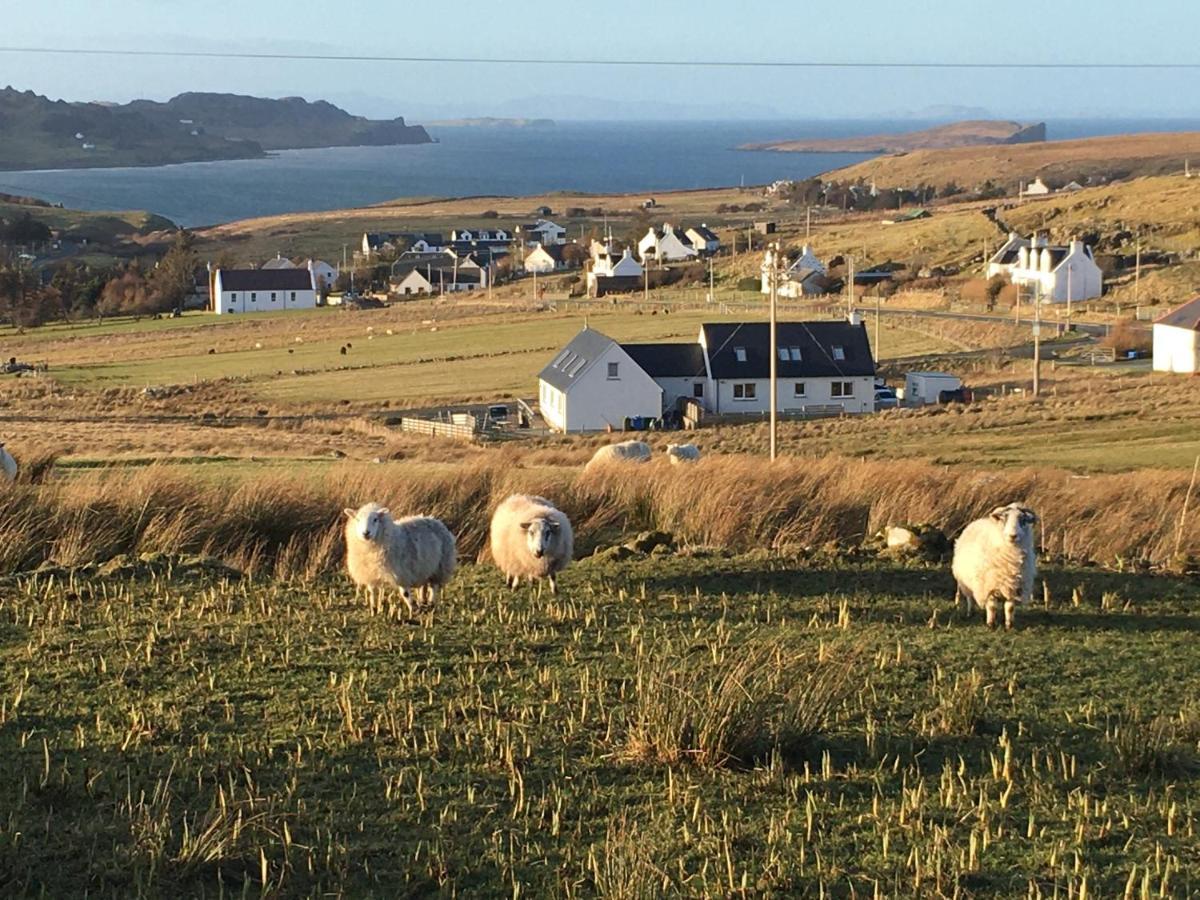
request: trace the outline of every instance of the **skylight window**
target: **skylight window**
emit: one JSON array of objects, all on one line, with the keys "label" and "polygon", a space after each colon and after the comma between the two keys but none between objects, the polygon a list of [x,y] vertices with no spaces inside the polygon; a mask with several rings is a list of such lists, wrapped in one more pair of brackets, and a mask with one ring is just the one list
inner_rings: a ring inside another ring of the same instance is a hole
[{"label": "skylight window", "polygon": [[743,347],[735,347],[734,350],[735,357],[738,362],[746,362],[747,358],[746,349]]},{"label": "skylight window", "polygon": [[585,359],[580,357],[575,360],[566,371],[567,375],[572,377],[578,373],[586,363]]},{"label": "skylight window", "polygon": [[833,359],[837,361],[845,361],[845,353],[843,345],[834,345],[831,347]]},{"label": "skylight window", "polygon": [[802,361],[801,352],[800,348],[796,346],[789,347],[789,356],[791,361]]},{"label": "skylight window", "polygon": [[787,361],[789,357],[788,352],[788,348],[784,347],[779,347],[777,351],[778,352],[778,356],[781,361]]},{"label": "skylight window", "polygon": [[570,351],[564,349],[559,355],[552,364],[553,367],[558,368],[569,355]]}]

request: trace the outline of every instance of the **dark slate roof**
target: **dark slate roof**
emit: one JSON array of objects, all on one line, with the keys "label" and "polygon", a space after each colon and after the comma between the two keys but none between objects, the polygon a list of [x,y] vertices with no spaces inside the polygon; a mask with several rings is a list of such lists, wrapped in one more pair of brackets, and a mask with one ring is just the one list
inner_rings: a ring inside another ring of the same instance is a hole
[{"label": "dark slate roof", "polygon": [[719,243],[719,238],[714,232],[703,225],[699,226],[693,226],[690,230],[694,232],[707,242],[711,241]]},{"label": "dark slate roof", "polygon": [[544,251],[556,262],[563,262],[563,253],[565,245],[553,244],[538,244],[539,248]]},{"label": "dark slate roof", "polygon": [[1197,297],[1156,320],[1154,323],[1200,331],[1200,297]]},{"label": "dark slate roof", "polygon": [[706,373],[703,349],[698,342],[691,343],[668,343],[622,344],[622,348],[650,377],[704,377]]},{"label": "dark slate roof", "polygon": [[226,291],[284,291],[311,290],[313,286],[311,272],[306,268],[295,268],[291,269],[220,269],[222,289]]},{"label": "dark slate roof", "polygon": [[[777,347],[800,347],[801,361],[777,361],[777,374],[780,378],[855,376],[874,375],[875,369],[865,325],[854,325],[841,321],[816,321],[812,322],[781,322],[777,324]],[[717,379],[749,378],[764,379],[770,375],[770,343],[768,322],[747,323],[710,323],[702,326],[709,357],[712,376]],[[746,362],[738,362],[735,351],[737,347],[745,348]],[[834,346],[843,347],[844,360],[834,359]]]},{"label": "dark slate roof", "polygon": [[539,374],[539,378],[565,393],[615,341],[595,330],[586,328],[580,332],[561,350],[557,352],[552,360]]}]

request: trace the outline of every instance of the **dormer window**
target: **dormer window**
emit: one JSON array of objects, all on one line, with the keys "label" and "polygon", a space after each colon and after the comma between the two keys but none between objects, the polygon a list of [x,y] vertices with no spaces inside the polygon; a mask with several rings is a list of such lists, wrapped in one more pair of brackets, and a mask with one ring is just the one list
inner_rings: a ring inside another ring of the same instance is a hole
[{"label": "dormer window", "polygon": [[843,345],[833,345],[831,348],[833,359],[837,361],[845,361],[845,353]]},{"label": "dormer window", "polygon": [[798,362],[802,360],[800,347],[794,346],[788,348],[790,360]]},{"label": "dormer window", "polygon": [[747,361],[746,349],[743,347],[735,347],[734,352],[736,360],[743,363]]}]

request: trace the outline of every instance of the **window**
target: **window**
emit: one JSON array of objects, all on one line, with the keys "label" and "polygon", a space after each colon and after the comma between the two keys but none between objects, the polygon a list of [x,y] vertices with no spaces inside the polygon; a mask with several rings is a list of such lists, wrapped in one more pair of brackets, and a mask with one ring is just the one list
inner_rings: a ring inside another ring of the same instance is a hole
[{"label": "window", "polygon": [[805,382],[794,382],[794,397],[800,398],[806,396]]},{"label": "window", "polygon": [[831,348],[833,359],[837,361],[845,361],[845,353],[843,345],[833,345]]},{"label": "window", "polygon": [[272,303],[277,302],[277,292],[271,292],[271,301]]},{"label": "window", "polygon": [[251,302],[256,302],[256,292],[251,292],[250,294],[250,298]]},{"label": "window", "polygon": [[802,361],[801,352],[800,348],[796,346],[789,347],[789,356],[791,361]]},{"label": "window", "polygon": [[784,347],[778,347],[777,351],[779,360],[782,361],[788,361],[789,357],[788,352],[788,348]]},{"label": "window", "polygon": [[756,399],[756,383],[735,383],[733,386],[733,399],[746,401]]},{"label": "window", "polygon": [[619,379],[619,362],[608,362],[608,379]]},{"label": "window", "polygon": [[738,362],[746,362],[747,358],[746,349],[743,347],[735,347],[734,350],[735,357]]},{"label": "window", "polygon": [[296,292],[291,292],[291,298],[292,302],[296,302]]},{"label": "window", "polygon": [[569,355],[570,351],[564,349],[560,354],[554,361],[552,365],[553,367],[558,368],[560,365],[566,358]]},{"label": "window", "polygon": [[704,382],[697,382],[693,384],[693,398],[704,398]]},{"label": "window", "polygon": [[838,398],[852,397],[854,393],[853,390],[853,382],[845,381],[834,381],[831,385],[831,397]]}]

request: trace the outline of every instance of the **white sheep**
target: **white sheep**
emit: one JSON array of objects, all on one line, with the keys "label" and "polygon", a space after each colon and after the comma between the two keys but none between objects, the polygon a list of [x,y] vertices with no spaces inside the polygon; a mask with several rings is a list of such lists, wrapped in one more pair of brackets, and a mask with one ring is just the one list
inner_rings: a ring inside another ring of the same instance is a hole
[{"label": "white sheep", "polygon": [[557,576],[573,559],[573,531],[569,518],[549,501],[539,496],[516,494],[508,497],[495,509],[490,526],[490,544],[493,560],[505,576],[506,587],[517,588],[522,577],[530,580],[547,578],[552,594],[557,594]]},{"label": "white sheep", "polygon": [[12,482],[16,480],[18,472],[18,465],[16,461],[6,449],[4,443],[0,441],[0,478],[5,481]]},{"label": "white sheep", "polygon": [[698,461],[701,456],[699,448],[693,444],[668,444],[666,451],[667,456],[673,465]]},{"label": "white sheep", "polygon": [[649,461],[652,455],[650,445],[642,441],[628,440],[601,447],[594,453],[586,468],[614,463],[644,463]]},{"label": "white sheep", "polygon": [[369,502],[357,510],[346,508],[344,512],[348,519],[345,530],[347,549],[346,561],[348,573],[356,586],[368,588],[371,592],[397,586],[411,616],[414,608],[410,592],[415,586],[418,590],[418,600],[422,599],[422,588],[428,588],[429,605],[436,602],[439,590],[449,581],[456,567],[457,557],[455,537],[439,519],[417,516],[393,520],[388,509]]},{"label": "white sheep", "polygon": [[1003,599],[1006,629],[1013,628],[1016,604],[1030,602],[1036,573],[1036,548],[1034,542],[1034,527],[1038,519],[1034,511],[1018,502],[993,509],[988,516],[971,522],[955,542],[952,569],[956,584],[956,603],[961,599],[964,611],[969,613],[972,602],[979,608],[985,609],[989,628],[994,626],[998,601]]}]

